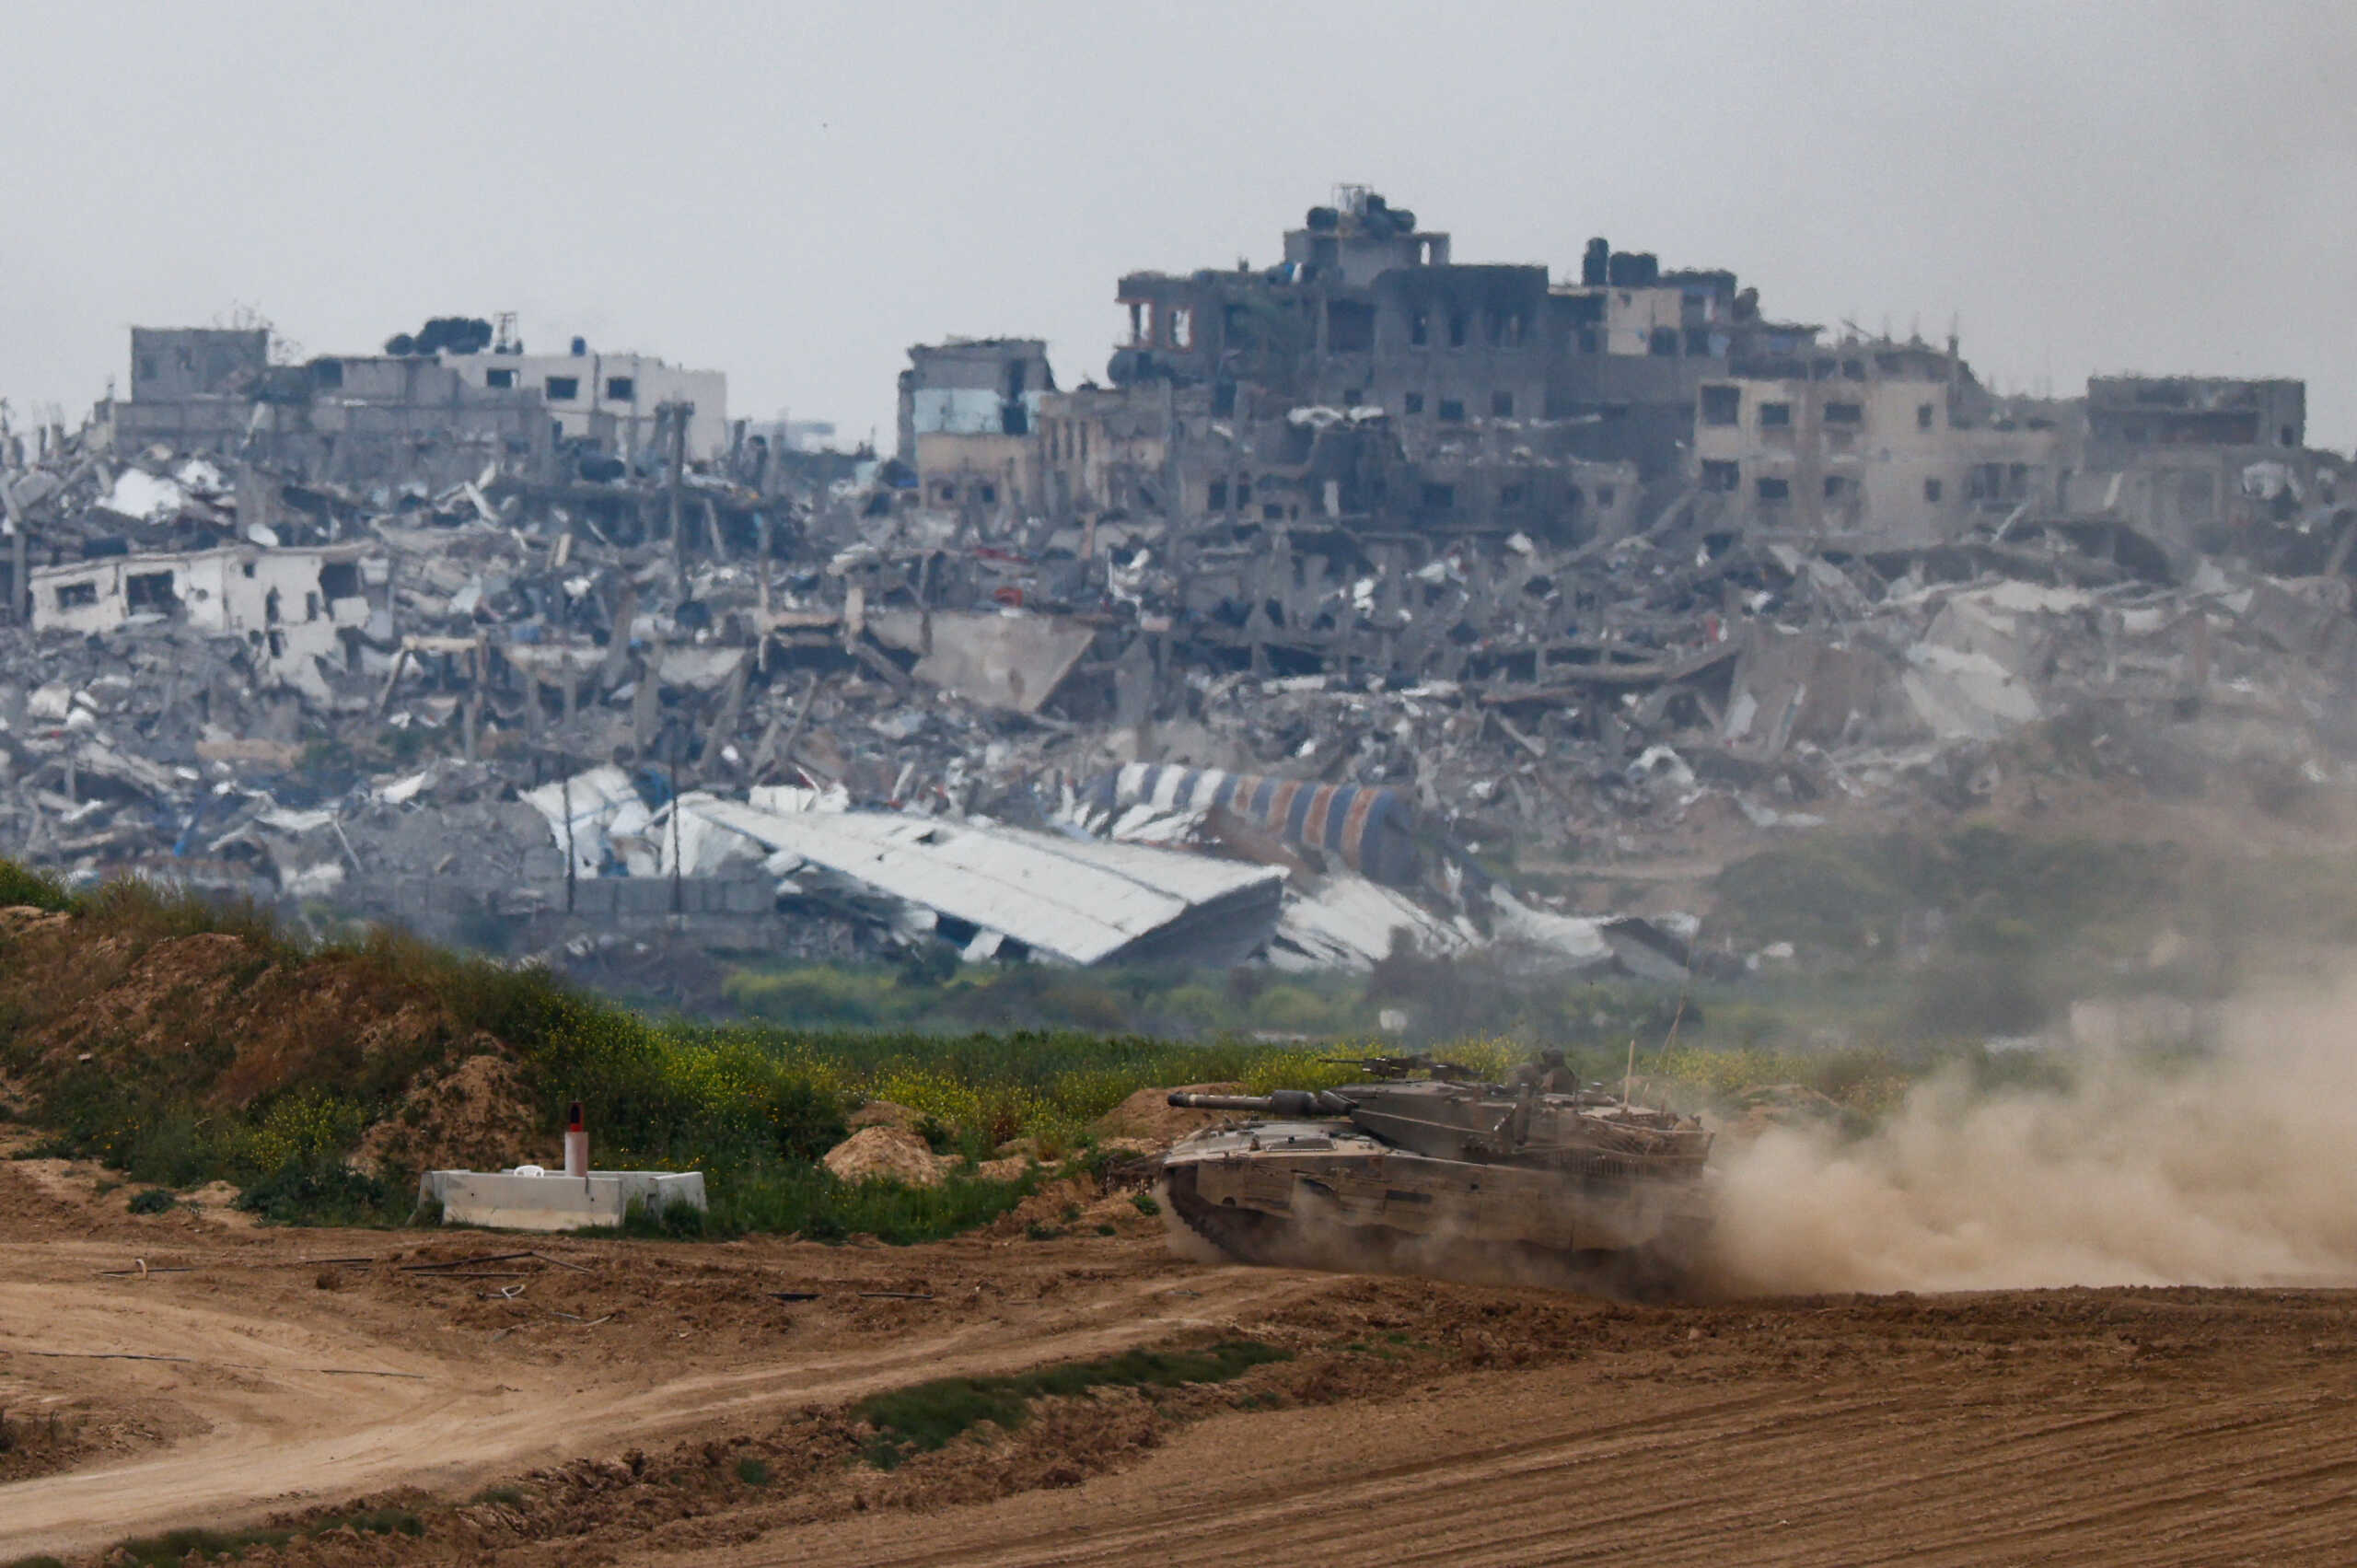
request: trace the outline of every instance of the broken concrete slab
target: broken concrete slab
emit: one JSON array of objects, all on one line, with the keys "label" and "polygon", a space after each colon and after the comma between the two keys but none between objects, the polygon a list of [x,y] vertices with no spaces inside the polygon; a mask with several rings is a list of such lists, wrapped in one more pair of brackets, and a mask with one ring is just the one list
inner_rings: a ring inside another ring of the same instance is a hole
[{"label": "broken concrete slab", "polygon": [[621,1225],[633,1202],[657,1213],[681,1202],[701,1212],[708,1206],[702,1172],[591,1171],[583,1176],[520,1167],[491,1174],[452,1169],[422,1173],[417,1201],[440,1204],[443,1223],[525,1231],[554,1232]]}]

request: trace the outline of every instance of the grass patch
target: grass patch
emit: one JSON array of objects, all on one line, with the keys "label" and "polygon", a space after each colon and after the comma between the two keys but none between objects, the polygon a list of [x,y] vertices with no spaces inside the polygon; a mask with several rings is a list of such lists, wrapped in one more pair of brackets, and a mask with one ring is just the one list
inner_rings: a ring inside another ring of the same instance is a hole
[{"label": "grass patch", "polygon": [[299,1539],[315,1538],[347,1529],[360,1535],[421,1537],[424,1524],[416,1514],[397,1508],[380,1508],[323,1517],[299,1528],[265,1527],[229,1531],[192,1527],[124,1541],[105,1554],[105,1562],[140,1568],[178,1568],[192,1557],[201,1562],[231,1562],[260,1547],[283,1547]]},{"label": "grass patch", "polygon": [[128,1202],[128,1212],[137,1214],[150,1214],[165,1213],[175,1207],[178,1200],[169,1190],[162,1188],[148,1188],[134,1194]]},{"label": "grass patch", "polygon": [[1101,1359],[1060,1364],[1006,1376],[943,1378],[870,1397],[853,1408],[853,1416],[875,1429],[865,1454],[877,1467],[890,1469],[912,1455],[939,1449],[973,1426],[987,1422],[1011,1433],[1028,1421],[1030,1400],[1049,1397],[1076,1397],[1107,1388],[1167,1388],[1228,1381],[1260,1365],[1290,1359],[1290,1352],[1252,1341],[1232,1339],[1194,1350],[1134,1350]]},{"label": "grass patch", "polygon": [[771,1478],[770,1469],[766,1462],[757,1458],[749,1456],[740,1458],[736,1467],[736,1472],[740,1481],[749,1486],[761,1487],[769,1484]]}]

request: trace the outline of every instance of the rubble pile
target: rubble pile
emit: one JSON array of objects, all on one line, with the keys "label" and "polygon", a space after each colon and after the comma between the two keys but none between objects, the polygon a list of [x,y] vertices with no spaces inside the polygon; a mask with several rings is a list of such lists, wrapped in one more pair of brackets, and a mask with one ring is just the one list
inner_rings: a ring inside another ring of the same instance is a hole
[{"label": "rubble pile", "polygon": [[[1513,536],[1358,551],[1331,535],[1271,538],[1239,559],[1221,529],[998,533],[923,507],[879,466],[788,495],[715,475],[614,483],[588,500],[490,473],[437,494],[304,485],[155,449],[124,463],[66,439],[6,477],[10,516],[41,540],[28,626],[2,632],[0,845],[82,882],[123,873],[470,936],[512,922],[584,954],[632,929],[695,924],[709,947],[852,958],[946,940],[969,961],[1026,954],[1079,963],[1148,957],[1365,969],[1401,938],[1434,952],[1521,942],[1556,965],[1682,965],[1690,922],[1621,923],[1511,887],[1518,867],[1599,865],[1804,826],[1955,776],[1954,759],[2040,719],[2095,703],[2158,725],[2232,715],[2239,738],[2322,775],[2340,767],[2357,641],[2346,576],[2276,577],[2207,557],[2180,577],[2161,554],[2056,531],[1860,554],[1680,524],[1574,550]],[[127,587],[59,608],[61,575],[100,566]],[[205,610],[199,563],[225,552],[226,604]],[[1223,882],[1183,868],[1204,854],[1245,869]],[[235,601],[238,582],[275,582],[256,604]]]}]

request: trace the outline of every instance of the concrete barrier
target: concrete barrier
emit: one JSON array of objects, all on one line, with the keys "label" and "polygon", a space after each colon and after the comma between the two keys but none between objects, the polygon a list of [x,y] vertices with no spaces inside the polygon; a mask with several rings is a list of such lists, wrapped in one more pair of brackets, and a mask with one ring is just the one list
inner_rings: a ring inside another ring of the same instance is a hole
[{"label": "concrete barrier", "polygon": [[559,1231],[620,1225],[631,1202],[637,1202],[656,1212],[681,1202],[702,1211],[708,1206],[702,1172],[591,1171],[585,1176],[511,1171],[482,1173],[462,1170],[428,1171],[420,1178],[418,1202],[439,1202],[444,1223],[530,1231]]}]

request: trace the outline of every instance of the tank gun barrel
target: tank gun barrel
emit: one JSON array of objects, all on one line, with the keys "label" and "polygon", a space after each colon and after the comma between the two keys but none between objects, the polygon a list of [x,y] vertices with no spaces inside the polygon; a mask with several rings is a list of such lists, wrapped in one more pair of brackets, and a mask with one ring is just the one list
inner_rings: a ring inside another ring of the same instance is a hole
[{"label": "tank gun barrel", "polygon": [[1268,1096],[1226,1095],[1173,1091],[1167,1101],[1173,1108],[1244,1112],[1295,1117],[1345,1114],[1351,1102],[1329,1091],[1279,1090]]}]

